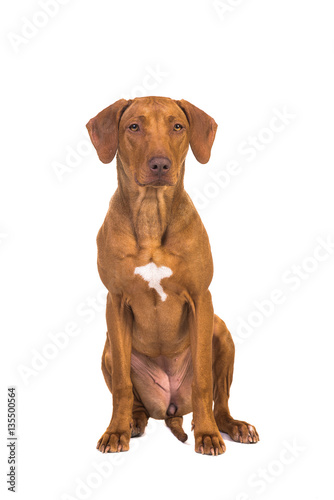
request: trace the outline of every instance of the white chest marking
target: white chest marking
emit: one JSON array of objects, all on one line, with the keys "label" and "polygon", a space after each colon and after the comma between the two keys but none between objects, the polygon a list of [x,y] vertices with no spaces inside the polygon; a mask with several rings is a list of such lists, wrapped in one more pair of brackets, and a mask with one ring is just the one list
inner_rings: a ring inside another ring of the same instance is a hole
[{"label": "white chest marking", "polygon": [[166,301],[167,295],[163,290],[162,286],[160,284],[161,279],[169,277],[173,274],[172,270],[169,268],[164,266],[158,267],[155,263],[151,262],[149,264],[140,267],[136,267],[134,273],[139,275],[146,281],[147,281],[150,288],[154,288],[160,296],[162,301]]}]

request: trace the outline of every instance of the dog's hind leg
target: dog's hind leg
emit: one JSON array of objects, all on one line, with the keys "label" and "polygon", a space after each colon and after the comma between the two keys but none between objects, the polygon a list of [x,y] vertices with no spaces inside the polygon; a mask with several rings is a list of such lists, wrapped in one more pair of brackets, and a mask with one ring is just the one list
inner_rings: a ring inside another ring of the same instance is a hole
[{"label": "dog's hind leg", "polygon": [[246,422],[233,419],[230,414],[228,403],[230,388],[233,376],[234,356],[234,344],[230,333],[225,324],[216,314],[214,318],[213,351],[213,386],[214,408],[214,416],[218,427],[220,431],[228,434],[235,441],[243,443],[255,443],[260,440],[256,428]]},{"label": "dog's hind leg", "polygon": [[149,414],[140,399],[135,388],[133,388],[134,400],[133,405],[132,416],[131,433],[131,437],[139,437],[143,435],[149,419]]}]

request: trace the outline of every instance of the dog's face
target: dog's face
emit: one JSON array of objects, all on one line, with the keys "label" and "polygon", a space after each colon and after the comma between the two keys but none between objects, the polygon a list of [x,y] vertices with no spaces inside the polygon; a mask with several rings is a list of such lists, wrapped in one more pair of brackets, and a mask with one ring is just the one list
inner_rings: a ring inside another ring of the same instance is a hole
[{"label": "dog's face", "polygon": [[114,157],[117,150],[124,169],[127,176],[134,180],[139,187],[150,186],[172,186],[176,184],[190,144],[193,152],[198,161],[205,164],[209,160],[217,126],[214,120],[201,110],[184,100],[178,101],[161,97],[144,97],[128,101],[121,99],[101,112],[94,118],[90,120],[87,126],[92,142],[102,162],[109,163]]},{"label": "dog's face", "polygon": [[162,99],[147,98],[143,99],[137,99],[124,111],[119,124],[119,134],[118,153],[124,167],[130,171],[138,185],[143,186],[149,185],[153,186],[174,185],[177,180],[189,147],[189,124],[185,115],[181,108],[172,99]]}]

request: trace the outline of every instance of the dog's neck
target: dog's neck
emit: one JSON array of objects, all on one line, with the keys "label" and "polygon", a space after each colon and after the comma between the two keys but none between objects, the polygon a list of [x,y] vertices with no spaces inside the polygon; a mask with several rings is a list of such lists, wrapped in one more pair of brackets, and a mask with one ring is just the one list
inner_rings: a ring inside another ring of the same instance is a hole
[{"label": "dog's neck", "polygon": [[173,211],[177,207],[180,202],[183,189],[184,165],[183,163],[177,183],[173,186],[151,187],[142,187],[136,184],[133,178],[128,176],[118,155],[117,156],[118,191],[119,191],[121,202],[128,214],[132,224],[134,235],[140,248],[155,248],[160,247],[163,243]]}]

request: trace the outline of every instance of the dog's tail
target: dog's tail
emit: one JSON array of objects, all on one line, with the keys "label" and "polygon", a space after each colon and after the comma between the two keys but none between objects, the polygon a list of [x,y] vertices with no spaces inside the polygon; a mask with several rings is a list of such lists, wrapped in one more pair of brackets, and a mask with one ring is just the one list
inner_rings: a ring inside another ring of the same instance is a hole
[{"label": "dog's tail", "polygon": [[166,426],[168,427],[176,438],[182,442],[183,442],[187,441],[188,437],[188,436],[184,431],[182,425],[183,421],[183,417],[176,417],[172,416],[165,419]]}]

